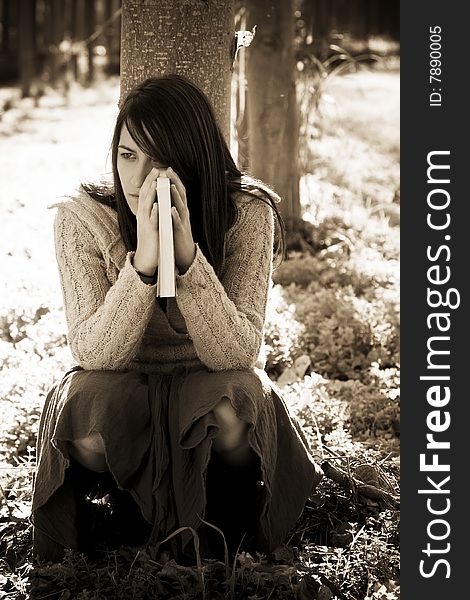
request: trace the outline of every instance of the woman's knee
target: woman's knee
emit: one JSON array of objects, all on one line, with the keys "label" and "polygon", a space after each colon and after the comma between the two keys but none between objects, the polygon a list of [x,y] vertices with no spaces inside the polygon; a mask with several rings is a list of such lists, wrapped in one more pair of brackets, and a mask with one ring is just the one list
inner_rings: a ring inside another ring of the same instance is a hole
[{"label": "woman's knee", "polygon": [[71,457],[87,468],[94,471],[100,472],[108,470],[105,454],[104,442],[100,434],[96,432],[87,437],[75,440],[69,442],[69,453]]},{"label": "woman's knee", "polygon": [[247,423],[238,417],[236,412],[229,398],[223,398],[214,408],[214,413],[218,424],[221,429],[227,431],[237,431],[241,432],[247,431],[248,427]]},{"label": "woman's knee", "polygon": [[74,440],[70,442],[74,447],[78,449],[86,452],[90,452],[100,454],[104,454],[105,450],[104,442],[102,436],[97,432],[92,432],[90,435],[84,438]]},{"label": "woman's knee", "polygon": [[248,424],[237,416],[232,404],[228,398],[224,398],[214,407],[213,411],[219,427],[219,432],[216,438],[215,443],[216,449],[225,450],[234,450],[247,443]]}]

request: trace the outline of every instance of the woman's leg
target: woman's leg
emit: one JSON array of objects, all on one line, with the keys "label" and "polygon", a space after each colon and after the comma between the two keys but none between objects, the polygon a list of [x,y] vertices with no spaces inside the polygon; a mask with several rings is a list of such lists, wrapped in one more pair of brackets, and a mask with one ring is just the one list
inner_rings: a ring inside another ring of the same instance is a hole
[{"label": "woman's leg", "polygon": [[108,466],[106,462],[104,442],[101,436],[98,432],[93,432],[90,436],[69,442],[69,452],[72,458],[88,469],[97,472],[103,472],[108,470]]},{"label": "woman's leg", "polygon": [[[243,537],[247,541],[254,532],[258,514],[259,489],[257,485],[261,475],[259,458],[249,445],[248,438],[248,424],[238,418],[229,399],[225,397],[213,410],[219,427],[219,431],[213,442],[211,458],[208,465],[206,483],[206,495],[207,501],[205,519],[222,530],[230,552],[236,551]],[[208,549],[211,555],[222,556],[223,549],[219,534],[210,529],[206,531]]]},{"label": "woman's leg", "polygon": [[219,427],[219,431],[213,443],[213,449],[219,456],[222,461],[228,465],[241,466],[248,464],[254,460],[254,453],[249,444],[248,439],[248,424],[237,417],[236,413],[229,399],[224,397],[215,407],[213,411]]},{"label": "woman's leg", "polygon": [[[213,443],[213,450],[218,453],[223,462],[233,465],[242,465],[251,461],[253,454],[248,441],[248,424],[238,418],[228,398],[224,398],[214,407],[214,412],[219,428],[219,432]],[[69,442],[69,450],[71,457],[90,470],[100,472],[108,470],[105,455],[104,441],[98,432],[94,432],[87,437]]]}]

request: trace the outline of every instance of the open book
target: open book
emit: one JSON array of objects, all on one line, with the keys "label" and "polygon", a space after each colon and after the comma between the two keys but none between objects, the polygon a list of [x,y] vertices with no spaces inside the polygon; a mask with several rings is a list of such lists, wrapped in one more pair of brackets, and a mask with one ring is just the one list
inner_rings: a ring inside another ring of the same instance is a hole
[{"label": "open book", "polygon": [[173,229],[171,213],[171,205],[170,180],[165,177],[158,177],[156,181],[157,183],[157,191],[159,222],[159,249],[158,264],[157,287],[157,295],[160,297],[176,297],[175,270],[174,245],[173,240]]}]

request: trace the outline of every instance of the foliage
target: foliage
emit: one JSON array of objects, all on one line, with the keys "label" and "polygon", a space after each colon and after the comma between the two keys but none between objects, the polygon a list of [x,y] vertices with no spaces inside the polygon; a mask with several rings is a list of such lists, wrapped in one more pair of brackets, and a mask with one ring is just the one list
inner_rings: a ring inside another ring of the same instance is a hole
[{"label": "foliage", "polygon": [[[286,351],[280,347],[283,342],[288,343],[293,357],[303,354],[310,355],[314,370],[333,379],[360,379],[366,381],[369,376],[369,371],[373,364],[378,363],[382,367],[398,367],[398,321],[394,307],[386,300],[358,298],[350,284],[342,288],[336,282],[329,288],[314,281],[304,289],[292,283],[284,289],[285,303],[291,306],[296,300],[294,317],[303,327],[295,337],[286,340],[282,335],[281,323],[285,317],[285,310],[271,316],[275,322],[269,325],[267,332],[269,346],[277,349],[268,356],[268,372],[278,372],[278,361],[285,365],[284,358]],[[275,335],[279,326],[281,334]]]}]

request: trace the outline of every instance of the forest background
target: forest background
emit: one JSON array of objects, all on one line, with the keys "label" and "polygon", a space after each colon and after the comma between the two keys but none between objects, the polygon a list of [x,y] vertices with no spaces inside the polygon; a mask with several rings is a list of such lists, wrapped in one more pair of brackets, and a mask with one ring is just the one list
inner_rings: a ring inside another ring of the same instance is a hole
[{"label": "forest background", "polygon": [[[71,552],[60,565],[38,565],[32,559],[30,513],[38,420],[47,390],[73,363],[65,339],[66,330],[52,240],[53,211],[46,207],[64,195],[73,194],[82,180],[97,180],[110,169],[108,152],[119,93],[122,6],[119,0],[22,1],[0,0],[0,152],[2,168],[0,211],[3,226],[0,244],[2,291],[0,302],[0,476],[0,590],[10,598],[104,598],[157,597],[172,598],[227,597],[238,598],[367,598],[395,600],[399,595],[399,61],[398,2],[373,0],[289,1],[292,28],[289,51],[294,57],[292,72],[299,116],[294,163],[298,178],[298,195],[288,197],[288,259],[275,272],[265,337],[268,353],[267,372],[282,390],[290,408],[301,421],[326,475],[288,539],[272,556],[251,556],[241,551],[234,564],[224,566],[207,560],[191,567],[154,561],[144,552],[125,548],[93,562]],[[250,2],[236,2],[234,30],[258,28],[251,46],[238,51],[232,75],[231,149],[243,166],[250,169],[249,93],[262,94],[247,68],[262,24],[250,20]]]}]

